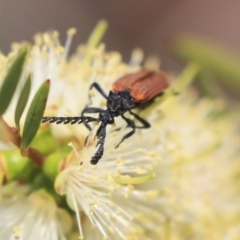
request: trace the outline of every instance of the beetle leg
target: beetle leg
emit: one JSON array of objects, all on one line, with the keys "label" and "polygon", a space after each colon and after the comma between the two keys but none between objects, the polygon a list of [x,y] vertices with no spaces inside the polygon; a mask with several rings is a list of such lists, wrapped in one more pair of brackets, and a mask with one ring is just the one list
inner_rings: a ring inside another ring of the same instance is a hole
[{"label": "beetle leg", "polygon": [[[84,116],[85,118],[84,113],[99,113],[104,112],[106,111],[100,108],[96,108],[92,107],[93,108],[86,108],[82,111],[81,115],[83,118]],[[86,128],[90,131],[92,130],[91,126],[86,122],[83,122]]]},{"label": "beetle leg", "polygon": [[126,139],[132,136],[135,132],[136,127],[134,122],[130,119],[127,118],[123,115],[120,116],[126,121],[127,125],[127,127],[129,127],[133,129],[125,135],[123,137],[121,141],[117,144],[116,148],[118,148],[121,143]]},{"label": "beetle leg", "polygon": [[98,150],[97,151],[91,159],[91,161],[90,159],[91,164],[96,165],[101,158],[104,152],[104,146],[106,135],[106,128],[107,124],[106,123],[102,123],[97,131],[97,135],[95,136],[99,139],[98,140],[96,147],[98,147]]},{"label": "beetle leg", "polygon": [[[94,88],[106,99],[107,99],[107,95],[106,94],[99,84],[95,82],[93,83],[92,84],[89,89],[90,91],[93,87]],[[90,99],[90,94],[89,97]]]},{"label": "beetle leg", "polygon": [[88,107],[90,108],[85,108],[82,113],[97,113],[106,112],[104,109],[100,108],[92,107]]},{"label": "beetle leg", "polygon": [[146,128],[150,128],[151,126],[146,120],[140,117],[140,116],[133,112],[129,110],[129,113],[135,117],[140,123],[142,123],[143,126],[134,126],[137,128],[142,129]]},{"label": "beetle leg", "polygon": [[[94,82],[95,83],[92,83],[89,89],[89,91],[94,88],[106,99],[108,98],[108,97],[104,91],[98,83]],[[90,92],[89,94],[89,102],[85,107],[83,111],[87,108],[88,108],[88,106],[92,104]]]}]

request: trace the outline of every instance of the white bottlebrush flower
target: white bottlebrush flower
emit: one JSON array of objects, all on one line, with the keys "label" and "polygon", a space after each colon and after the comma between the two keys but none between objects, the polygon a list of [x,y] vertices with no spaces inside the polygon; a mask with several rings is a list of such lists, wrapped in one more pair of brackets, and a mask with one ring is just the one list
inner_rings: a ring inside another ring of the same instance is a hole
[{"label": "white bottlebrush flower", "polygon": [[[95,146],[88,146],[76,155],[72,155],[71,163],[68,162],[69,166],[58,175],[55,184],[55,188],[59,194],[66,194],[72,208],[76,211],[80,233],[88,239],[82,231],[86,223],[84,215],[88,217],[91,225],[96,227],[100,233],[99,236],[111,239],[134,239],[145,236],[145,230],[151,227],[152,223],[157,220],[161,222],[162,218],[162,214],[155,211],[154,206],[147,206],[150,192],[146,191],[140,191],[134,187],[134,184],[145,182],[154,178],[153,168],[162,158],[153,150],[157,148],[154,142],[154,129],[146,133],[146,142],[138,135],[132,136],[132,141],[128,141],[116,149],[113,149],[127,131],[123,129],[118,134],[109,134],[106,141],[104,155],[100,161],[96,166],[91,165],[89,160],[95,151]],[[146,224],[144,228],[142,224]],[[80,210],[80,215],[77,214]]]},{"label": "white bottlebrush flower", "polygon": [[[93,237],[95,233],[98,239],[102,237],[113,239],[136,239],[141,238],[148,239],[156,239],[160,236],[165,237],[168,225],[172,227],[171,235],[172,239],[183,239],[191,233],[193,239],[211,237],[223,236],[227,228],[223,228],[219,232],[217,223],[218,219],[214,217],[214,213],[218,212],[218,216],[225,225],[229,218],[234,219],[236,211],[239,211],[239,197],[236,187],[231,185],[238,155],[234,155],[239,149],[238,136],[234,136],[236,128],[229,123],[232,117],[228,115],[217,117],[224,109],[220,102],[207,100],[198,100],[193,92],[177,98],[170,99],[147,117],[152,125],[151,129],[137,132],[130,140],[126,140],[119,149],[113,149],[126,132],[124,128],[111,136],[110,131],[107,138],[104,155],[97,166],[93,166],[88,162],[97,150],[91,144],[80,151],[76,151],[76,156],[71,159],[68,167],[59,174],[55,184],[56,190],[61,194],[66,194],[71,206],[76,212],[80,211],[78,222],[81,234]],[[99,229],[94,233],[85,226],[90,223]],[[206,230],[207,224],[211,225],[211,233]],[[153,173],[155,173],[155,179],[149,181]],[[87,214],[89,221],[84,220]],[[221,190],[224,185],[226,190]],[[230,162],[228,156],[232,156]],[[143,183],[134,186],[135,183]],[[86,233],[82,233],[82,227]],[[120,213],[119,217],[116,212]]]},{"label": "white bottlebrush flower", "polygon": [[[121,118],[116,118],[116,126],[108,126],[104,155],[96,166],[90,165],[90,160],[96,151],[94,137],[97,126],[93,125],[94,129],[85,147],[84,143],[88,132],[83,125],[66,125],[44,124],[40,130],[51,129],[52,137],[57,144],[53,153],[62,153],[65,149],[66,142],[72,142],[72,151],[65,154],[62,165],[56,170],[55,189],[61,195],[66,195],[69,205],[76,213],[80,238],[89,239],[170,239],[177,240],[224,239],[235,234],[234,226],[239,226],[237,215],[239,211],[239,195],[234,177],[239,174],[239,129],[235,128],[236,118],[222,111],[227,108],[215,101],[198,98],[192,90],[183,89],[179,96],[169,96],[167,92],[162,98],[168,96],[166,101],[153,108],[149,107],[139,113],[152,125],[150,129],[137,131],[132,137],[124,141],[119,148],[115,148],[123,136],[130,130]],[[76,53],[68,59],[69,43],[75,30],[71,30],[65,47],[60,45],[57,32],[46,33],[37,35],[24,71],[25,76],[31,71],[33,78],[33,94],[44,79],[51,78],[51,90],[46,110],[45,116],[78,116],[89,102],[89,94],[92,101],[92,106],[105,108],[105,100],[94,90],[89,91],[90,84],[97,81],[107,93],[111,88],[111,84],[119,77],[127,73],[138,71],[144,65],[157,70],[158,62],[152,59],[142,64],[143,54],[139,49],[134,52],[128,64],[123,62],[118,52],[106,52],[104,45],[92,46],[92,42],[79,47]],[[58,209],[51,197],[43,198],[41,193],[37,192],[27,196],[16,196],[0,203],[0,211],[10,217],[20,216],[21,210],[33,213],[34,219],[41,218],[36,222],[38,230],[43,234],[45,230],[53,229],[50,234],[56,234],[63,239],[65,231],[60,227],[68,222],[68,218],[61,220],[58,216]],[[32,228],[25,228],[30,221],[30,216],[26,215],[21,221],[19,217],[11,220],[11,229],[6,221],[1,225],[3,234],[12,234],[13,227],[21,227],[24,240],[24,233],[31,234]],[[13,122],[14,99],[4,117],[9,123]],[[8,58],[0,57],[0,64],[5,65]],[[29,204],[22,206],[23,200]],[[173,78],[172,86],[176,86]],[[14,48],[20,48],[17,43]],[[231,229],[227,235],[227,228]]]},{"label": "white bottlebrush flower", "polygon": [[65,240],[67,239],[66,235],[70,230],[72,226],[72,220],[69,214],[63,209],[59,209],[54,199],[47,193],[43,190],[39,190],[28,195],[29,190],[25,189],[24,186],[19,186],[14,183],[5,186],[1,188],[0,211],[1,218],[0,219],[0,239],[26,239],[30,240],[34,239],[39,240]]},{"label": "white bottlebrush flower", "polygon": [[[37,34],[34,38],[34,43],[31,49],[22,76],[20,87],[16,90],[20,90],[27,75],[31,72],[32,78],[31,98],[43,81],[50,78],[51,84],[49,97],[45,115],[58,116],[78,116],[84,108],[89,103],[89,88],[92,82],[99,82],[107,94],[111,87],[112,81],[127,73],[136,71],[140,68],[139,64],[143,58],[140,50],[136,50],[132,57],[129,65],[123,62],[121,55],[117,52],[106,52],[104,44],[102,44],[98,47],[85,45],[82,45],[78,48],[76,53],[69,58],[68,54],[72,38],[76,31],[75,29],[69,29],[65,46],[62,46],[59,40],[59,35],[57,31]],[[53,132],[58,135],[57,138],[65,138],[74,136],[83,138],[89,133],[83,125],[70,125],[66,126],[60,125],[58,126],[52,125]],[[3,116],[10,125],[14,124],[13,120],[14,112],[17,100],[17,97],[14,97],[9,108]],[[22,44],[15,43],[12,47],[13,51],[8,57],[3,57],[2,68],[6,67],[8,60],[18,51]],[[97,95],[94,99],[93,104],[97,106],[103,106],[105,100],[95,92],[93,90],[90,95]],[[0,83],[3,78],[4,74],[0,74]],[[93,61],[87,61],[89,55]],[[24,118],[21,119],[23,123]]]},{"label": "white bottlebrush flower", "polygon": [[[152,188],[165,190],[165,194],[168,200],[167,208],[171,209],[168,223],[171,227],[171,239],[185,239],[188,235],[192,239],[222,239],[230,224],[236,217],[240,209],[239,204],[240,199],[238,191],[234,182],[235,169],[239,169],[239,155],[240,145],[239,128],[237,125],[237,120],[240,116],[233,116],[226,111],[226,107],[220,100],[213,100],[199,99],[194,92],[188,92],[179,97],[169,99],[163,104],[159,108],[162,117],[160,118],[153,114],[150,116],[151,122],[155,122],[157,130],[155,131],[160,143],[159,147],[166,153],[163,161],[155,168],[156,172],[156,178],[152,181],[143,185],[139,185],[140,189],[147,189]],[[158,202],[158,197],[154,201]]]}]

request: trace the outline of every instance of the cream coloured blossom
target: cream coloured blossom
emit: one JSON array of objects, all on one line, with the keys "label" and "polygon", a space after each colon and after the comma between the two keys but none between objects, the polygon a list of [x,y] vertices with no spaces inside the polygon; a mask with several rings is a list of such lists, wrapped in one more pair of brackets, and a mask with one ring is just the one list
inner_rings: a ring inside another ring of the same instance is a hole
[{"label": "cream coloured blossom", "polygon": [[[154,139],[154,130],[146,134],[146,139],[151,142],[149,144],[138,136],[133,136],[132,141],[127,142],[116,149],[113,149],[127,131],[123,129],[120,133],[111,135],[107,138],[105,146],[105,153],[101,160],[101,164],[94,166],[90,164],[89,160],[94,153],[95,149],[93,146],[86,147],[75,156],[73,155],[68,167],[60,173],[55,182],[55,188],[59,194],[66,194],[70,205],[77,211],[82,210],[89,219],[91,225],[98,228],[103,238],[118,239],[136,239],[139,237],[146,236],[140,216],[145,215],[144,223],[149,225],[150,229],[152,223],[158,218],[160,223],[163,215],[154,210],[154,206],[145,205],[149,198],[148,191],[142,191],[135,189],[134,184],[149,181],[155,177],[153,170],[154,166],[161,160],[161,156],[154,152],[156,145],[151,143]],[[83,212],[78,218],[78,223],[82,237],[82,224]]]},{"label": "cream coloured blossom", "polygon": [[[239,126],[235,123],[239,116],[233,116],[226,112],[226,107],[222,101],[216,100],[199,99],[194,91],[188,91],[188,93],[176,98],[171,98],[160,107],[162,119],[157,121],[158,131],[155,131],[161,144],[166,154],[163,161],[155,168],[156,172],[156,178],[152,181],[143,185],[139,185],[140,188],[148,189],[154,187],[159,190],[159,186],[161,182],[165,188],[165,194],[168,199],[168,207],[171,208],[171,218],[167,220],[171,228],[171,235],[172,239],[183,239],[189,235],[193,239],[223,239],[228,230],[229,225],[238,223],[236,219],[239,213],[239,193],[234,182],[235,172],[239,167],[239,133]],[[152,123],[156,116],[151,115]],[[157,197],[154,201],[158,201]]]},{"label": "cream coloured blossom", "polygon": [[[83,125],[42,125],[40,132],[48,130],[56,143],[53,154],[64,151],[64,157],[58,159],[59,165],[55,176],[48,167],[43,172],[51,177],[57,193],[62,196],[66,196],[68,205],[76,214],[76,227],[73,234],[78,230],[80,239],[171,239],[176,240],[191,239],[195,240],[206,239],[227,239],[234,240],[239,224],[237,217],[239,213],[239,195],[235,180],[239,170],[239,129],[236,125],[239,117],[231,115],[222,101],[200,98],[194,90],[182,88],[179,97],[168,93],[156,100],[158,104],[140,111],[136,110],[152,124],[150,129],[136,131],[135,135],[123,142],[119,148],[114,148],[129,130],[121,118],[116,118],[116,124],[108,127],[104,155],[96,166],[90,165],[90,160],[96,151],[94,136],[97,128],[95,124],[85,145],[85,140],[89,133]],[[48,77],[51,81],[51,90],[45,115],[56,116],[78,116],[91,98],[92,106],[105,107],[105,101],[97,92],[89,89],[90,84],[97,81],[107,93],[111,88],[111,84],[119,77],[127,73],[135,72],[144,67],[159,69],[159,62],[152,58],[143,63],[143,52],[138,49],[133,52],[129,63],[123,62],[119,52],[106,52],[104,44],[92,45],[91,41],[86,45],[81,45],[72,56],[68,57],[69,45],[75,30],[69,30],[65,47],[60,45],[57,31],[37,35],[23,74],[32,73],[33,91]],[[0,202],[0,211],[8,208],[7,216],[13,216],[12,209],[18,210],[14,216],[19,217],[21,208],[24,212],[32,212],[34,218],[40,217],[39,225],[33,225],[39,229],[45,229],[48,225],[52,234],[58,234],[64,239],[65,233],[62,229],[62,219],[58,219],[58,208],[52,200],[57,196],[49,196],[41,202],[42,195],[37,192],[22,198],[16,197],[19,201]],[[31,230],[26,227],[31,220],[27,216],[21,221],[21,232],[23,236]],[[20,226],[16,221],[10,226],[2,225],[7,235],[12,234],[13,228]],[[13,101],[4,118],[13,123]],[[176,90],[180,80],[173,76],[171,90]],[[17,50],[21,44],[14,44],[13,52]],[[7,62],[7,57],[1,57],[0,61]],[[29,204],[22,208],[23,199]],[[39,197],[41,204],[36,206]],[[55,225],[48,224],[50,219]],[[25,239],[36,239],[30,236]],[[63,206],[70,212],[67,206]]]},{"label": "cream coloured blossom", "polygon": [[[81,235],[86,223],[85,214],[90,219],[87,223],[97,227],[101,233],[99,236],[112,239],[133,239],[137,238],[156,239],[160,236],[165,237],[167,225],[171,226],[171,239],[184,239],[190,233],[193,239],[200,239],[204,238],[218,239],[223,237],[227,231],[228,225],[239,214],[239,197],[236,186],[232,185],[234,170],[238,165],[238,158],[239,145],[238,136],[233,137],[237,128],[228,123],[232,116],[218,116],[225,108],[220,101],[198,100],[194,91],[180,97],[171,99],[158,108],[156,113],[151,113],[148,119],[151,120],[152,128],[145,132],[140,131],[135,134],[130,141],[126,141],[119,149],[112,149],[125,133],[124,129],[107,139],[105,154],[96,167],[88,163],[95,150],[93,146],[86,147],[74,156],[71,163],[58,177],[55,184],[57,191],[61,194],[66,194],[73,209],[80,212],[78,218]],[[115,221],[112,229],[112,219],[116,218],[115,213],[116,203],[122,212],[126,212],[132,217],[128,219],[127,215],[121,214]],[[150,181],[150,175],[155,172],[155,178]],[[133,185],[139,178],[142,184]],[[218,229],[220,218],[221,220],[221,230]],[[230,162],[228,155],[233,155]],[[129,220],[128,227],[126,227],[127,220]],[[218,218],[214,217],[217,212]],[[211,231],[207,230],[210,225]],[[130,175],[129,179],[126,175]],[[91,233],[90,229],[87,233]]]},{"label": "cream coloured blossom", "polygon": [[69,214],[63,209],[58,208],[54,199],[43,190],[39,190],[29,195],[29,187],[19,186],[15,183],[7,185],[1,189],[1,196],[0,213],[1,217],[0,222],[0,239],[18,239],[55,240],[67,240],[67,234],[72,226],[72,220]]}]

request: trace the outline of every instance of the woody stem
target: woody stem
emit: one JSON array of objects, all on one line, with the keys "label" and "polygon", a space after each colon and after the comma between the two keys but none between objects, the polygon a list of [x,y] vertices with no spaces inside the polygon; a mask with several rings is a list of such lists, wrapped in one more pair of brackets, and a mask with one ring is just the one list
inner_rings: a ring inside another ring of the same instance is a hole
[{"label": "woody stem", "polygon": [[[19,130],[15,127],[10,127],[3,118],[0,118],[1,122],[2,123],[4,128],[6,129],[12,143],[19,148],[20,148],[22,139],[19,133]],[[45,156],[37,150],[31,147],[30,146],[27,150],[26,154],[33,163],[39,167],[40,167],[43,165],[45,158]]]}]

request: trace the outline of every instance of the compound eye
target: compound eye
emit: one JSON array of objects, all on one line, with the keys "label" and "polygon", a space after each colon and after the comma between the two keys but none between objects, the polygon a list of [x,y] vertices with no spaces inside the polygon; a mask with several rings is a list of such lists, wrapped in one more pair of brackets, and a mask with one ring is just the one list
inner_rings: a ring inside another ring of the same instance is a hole
[{"label": "compound eye", "polygon": [[130,96],[129,98],[129,102],[133,103],[131,102],[135,101],[132,99],[134,98]]}]

